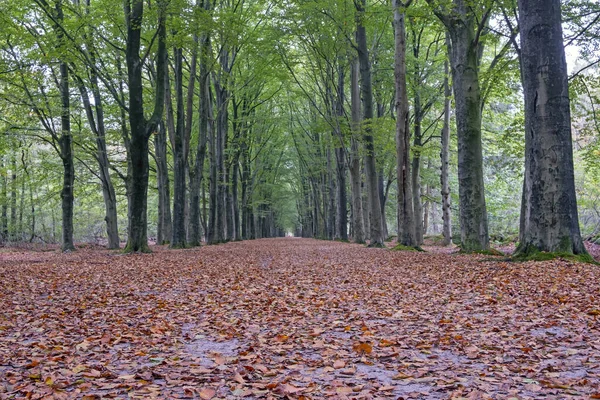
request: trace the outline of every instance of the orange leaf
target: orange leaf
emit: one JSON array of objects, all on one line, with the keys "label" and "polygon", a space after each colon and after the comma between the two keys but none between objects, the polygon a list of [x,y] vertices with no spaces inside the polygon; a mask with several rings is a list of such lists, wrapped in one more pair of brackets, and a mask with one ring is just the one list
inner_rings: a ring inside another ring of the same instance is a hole
[{"label": "orange leaf", "polygon": [[361,354],[371,354],[373,349],[371,344],[367,343],[357,343],[353,345],[353,350]]}]

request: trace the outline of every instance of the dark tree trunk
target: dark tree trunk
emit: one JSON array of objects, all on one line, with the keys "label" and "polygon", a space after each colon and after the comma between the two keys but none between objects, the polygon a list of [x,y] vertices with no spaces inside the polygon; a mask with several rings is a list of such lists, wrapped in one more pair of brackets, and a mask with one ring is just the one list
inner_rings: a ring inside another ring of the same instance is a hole
[{"label": "dark tree trunk", "polygon": [[402,5],[399,0],[395,0],[394,11],[395,43],[395,77],[396,99],[395,103],[396,117],[396,143],[398,192],[397,196],[398,230],[397,242],[405,246],[415,246],[419,244],[416,237],[415,220],[415,214],[413,206],[410,160],[409,110],[406,79],[406,48],[405,13],[401,9]]},{"label": "dark tree trunk", "polygon": [[561,21],[561,6],[559,0],[518,0],[521,42],[522,69],[525,109],[525,137],[524,222],[520,235],[520,243],[515,255],[527,257],[542,251],[547,252],[587,255],[580,233],[575,188],[567,68],[563,44]]},{"label": "dark tree trunk", "polygon": [[10,234],[11,240],[16,241],[18,232],[17,221],[17,178],[16,169],[17,165],[16,158],[16,149],[13,149],[11,160],[11,196],[10,205],[11,209],[10,220]]},{"label": "dark tree trunk", "polygon": [[[199,91],[199,125],[198,129],[199,135],[195,161],[190,188],[190,244],[193,246],[200,246],[202,237],[200,218],[200,190],[202,186],[207,143],[209,135],[208,133],[209,125],[208,117],[209,115],[209,103],[210,99],[208,87],[209,83],[208,78],[209,74],[208,69],[208,55],[210,39],[206,32],[201,36],[200,43]],[[204,5],[211,4],[206,1]]]},{"label": "dark tree trunk", "polygon": [[62,251],[70,251],[75,250],[73,239],[73,213],[74,199],[73,188],[75,175],[72,148],[72,139],[70,127],[70,104],[69,81],[68,65],[63,61],[60,66],[62,111],[61,120],[61,136],[59,142],[63,167],[63,185],[61,193],[62,207]]},{"label": "dark tree trunk", "polygon": [[[8,184],[8,180],[4,173],[3,173],[1,178],[2,182],[2,209],[0,225],[0,235],[3,240],[8,240],[9,233],[8,228],[8,206],[7,195],[8,191],[7,188]],[[0,157],[0,170],[4,170],[5,166],[4,157]]]},{"label": "dark tree trunk", "polygon": [[[209,129],[210,137],[209,141],[210,147],[210,174],[209,197],[209,211],[208,224],[207,243],[212,244],[219,243],[220,240],[218,236],[217,227],[217,206],[218,196],[217,192],[218,186],[218,175],[219,177],[217,162],[217,140],[216,129]],[[212,101],[212,95],[209,88],[209,97],[211,97],[210,103]],[[209,119],[212,119],[212,114],[209,109]]]},{"label": "dark tree trunk", "polygon": [[[450,133],[450,111],[451,93],[449,83],[449,68],[448,61],[445,61],[444,96],[444,122],[441,134],[441,172],[440,176],[441,184],[442,208],[443,230],[443,240],[442,244],[445,246],[452,244],[451,217],[450,197],[449,174],[449,155]],[[446,43],[448,47],[450,44],[448,35],[446,33]]]},{"label": "dark tree trunk", "polygon": [[158,218],[157,243],[162,245],[170,242],[172,235],[172,229],[170,185],[167,158],[167,133],[164,121],[160,122],[158,131],[154,138],[155,155],[157,172],[158,200]]},{"label": "dark tree trunk", "polygon": [[[61,116],[61,134],[58,140],[58,145],[60,152],[60,156],[63,166],[63,184],[61,192],[62,226],[62,251],[71,251],[75,250],[73,242],[73,218],[74,196],[73,192],[74,178],[74,163],[72,151],[72,140],[70,122],[70,103],[69,80],[69,70],[67,61],[60,61],[60,78]],[[57,26],[56,30],[59,44],[62,45],[64,40],[64,34],[58,25],[62,24],[64,17],[62,6],[62,0],[56,1],[56,14]]]},{"label": "dark tree trunk", "polygon": [[150,135],[154,133],[162,117],[164,109],[164,96],[166,65],[166,46],[165,5],[163,1],[159,1],[158,35],[157,71],[155,101],[152,117],[147,121],[144,115],[142,68],[143,64],[140,56],[141,40],[141,30],[143,19],[143,10],[144,4],[142,0],[126,0],[124,9],[127,26],[126,55],[129,89],[129,120],[131,137],[129,153],[131,161],[131,179],[129,187],[128,224],[128,239],[125,252],[150,252],[147,239],[147,200],[149,169],[148,152],[148,142]]},{"label": "dark tree trunk", "polygon": [[369,213],[370,223],[370,247],[383,247],[382,217],[378,191],[376,163],[375,159],[374,142],[371,125],[374,114],[373,111],[373,102],[371,68],[368,50],[366,32],[364,24],[366,0],[360,0],[355,2],[357,14],[356,19],[356,37],[358,52],[358,56],[360,67],[360,79],[363,109],[364,133],[364,140],[366,153],[365,160],[366,177],[370,211]]},{"label": "dark tree trunk", "polygon": [[176,248],[186,248],[186,243],[185,207],[186,199],[186,164],[185,143],[186,139],[184,130],[185,126],[185,117],[183,91],[183,57],[182,48],[174,48],[175,87],[176,101],[176,124],[173,141],[174,173],[173,225],[171,247]]}]

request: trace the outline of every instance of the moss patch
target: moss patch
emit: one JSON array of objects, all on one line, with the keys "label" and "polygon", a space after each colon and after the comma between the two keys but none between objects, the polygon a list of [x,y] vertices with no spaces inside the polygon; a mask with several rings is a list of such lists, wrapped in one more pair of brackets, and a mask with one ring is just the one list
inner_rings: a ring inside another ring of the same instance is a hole
[{"label": "moss patch", "polygon": [[501,257],[505,256],[505,254],[495,249],[492,248],[485,250],[465,251],[461,250],[460,253],[463,254],[478,254],[490,256],[501,256]]},{"label": "moss patch", "polygon": [[537,252],[533,252],[529,254],[523,253],[514,255],[512,258],[513,261],[523,262],[530,261],[548,261],[556,259],[564,259],[577,262],[588,263],[592,264],[599,265],[590,254],[575,254],[563,252],[543,252],[539,251]]},{"label": "moss patch", "polygon": [[413,251],[424,252],[426,251],[419,246],[414,246],[414,247],[402,245],[403,244],[397,244],[397,245],[389,249],[392,251]]},{"label": "moss patch", "polygon": [[123,250],[124,255],[125,254],[136,253],[152,253],[152,251],[150,248],[147,244],[143,244],[137,251],[135,250],[134,249],[132,245],[128,244]]}]

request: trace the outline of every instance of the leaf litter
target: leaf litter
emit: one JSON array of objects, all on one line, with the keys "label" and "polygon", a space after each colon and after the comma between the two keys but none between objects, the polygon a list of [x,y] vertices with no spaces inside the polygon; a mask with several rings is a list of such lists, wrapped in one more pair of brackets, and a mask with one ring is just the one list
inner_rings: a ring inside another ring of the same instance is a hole
[{"label": "leaf litter", "polygon": [[563,260],[532,263],[510,263],[485,256],[436,253],[394,252],[335,242],[291,238],[258,240],[183,250],[169,250],[156,246],[150,255],[123,255],[91,247],[68,254],[26,251],[2,252],[0,261],[0,398],[78,398],[89,399],[112,398],[280,399],[465,398],[600,398],[600,279],[597,267]]}]

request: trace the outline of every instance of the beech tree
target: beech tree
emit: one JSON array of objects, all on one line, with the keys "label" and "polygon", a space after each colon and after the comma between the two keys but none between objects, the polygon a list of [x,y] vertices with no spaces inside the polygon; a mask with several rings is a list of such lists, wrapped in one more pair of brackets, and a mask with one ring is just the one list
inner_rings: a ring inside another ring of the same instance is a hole
[{"label": "beech tree", "polygon": [[481,38],[491,12],[492,2],[488,1],[484,3],[482,12],[476,15],[476,8],[471,7],[467,0],[453,0],[450,5],[438,4],[432,0],[426,0],[432,5],[432,9],[448,30],[451,41],[450,61],[451,65],[458,135],[458,163],[460,210],[461,247],[463,251],[476,251],[489,249],[488,223],[484,189],[481,120],[482,99],[479,79],[481,43]]},{"label": "beech tree", "polygon": [[146,119],[144,112],[143,85],[143,74],[144,60],[140,54],[141,42],[141,32],[144,20],[144,0],[127,0],[124,4],[125,17],[127,29],[126,52],[126,61],[128,77],[129,99],[129,121],[131,136],[131,141],[128,155],[131,160],[131,180],[129,184],[128,238],[125,250],[129,252],[149,252],[147,236],[147,204],[149,169],[148,150],[148,143],[151,135],[155,133],[162,117],[164,108],[164,93],[167,62],[166,55],[166,4],[165,0],[156,2],[159,11],[157,28],[158,46],[156,57],[156,86],[154,108],[150,118]]},{"label": "beech tree", "polygon": [[525,107],[525,165],[522,224],[516,256],[527,258],[540,252],[563,253],[587,256],[580,232],[575,190],[569,93],[567,67],[563,45],[561,21],[561,6],[559,0],[518,0],[521,44],[522,75]]}]

